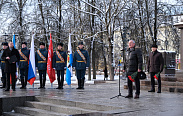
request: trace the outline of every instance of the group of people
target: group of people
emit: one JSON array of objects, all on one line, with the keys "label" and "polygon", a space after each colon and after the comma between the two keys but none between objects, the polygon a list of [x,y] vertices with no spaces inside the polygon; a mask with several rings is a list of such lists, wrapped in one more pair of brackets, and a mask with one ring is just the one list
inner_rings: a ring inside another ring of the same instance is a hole
[{"label": "group of people", "polygon": [[[157,93],[161,93],[161,78],[160,74],[163,70],[164,66],[164,60],[162,55],[163,54],[157,51],[158,46],[155,44],[154,43],[151,47],[151,51],[149,55],[147,66],[147,69],[150,74],[151,80],[151,90],[147,91],[150,92],[155,92],[155,78],[156,74],[158,77],[156,77],[158,82],[158,88]],[[135,41],[134,40],[130,40],[128,44],[128,48],[126,51],[124,67],[123,73],[124,72],[126,71],[126,77],[132,77],[130,76],[136,73],[134,72],[141,72],[143,69],[143,62],[141,49],[136,47],[135,45]],[[139,98],[140,92],[140,81],[137,74],[134,79],[135,83],[136,92],[135,95],[134,99],[135,99]],[[128,78],[128,95],[124,97],[127,98],[133,98],[133,88],[132,79]]]},{"label": "group of people", "polygon": [[[21,85],[20,89],[26,89],[28,75],[29,57],[30,51],[27,47],[27,43],[23,41],[21,45],[22,49],[18,50],[14,48],[13,42],[4,42],[2,43],[3,49],[2,51],[1,49],[1,63],[2,77],[1,79],[3,84],[2,88],[6,88],[5,91],[9,91],[10,89],[10,74],[12,79],[12,88],[14,92],[15,90],[16,74],[16,64],[18,64],[20,72],[20,75]],[[136,72],[141,72],[143,67],[143,62],[141,49],[136,47],[135,45],[135,41],[130,39],[129,43],[128,48],[126,51],[124,67],[124,73],[126,70],[126,77],[128,77]],[[89,67],[90,63],[89,59],[89,55],[88,53],[84,48],[83,42],[79,42],[78,45],[78,49],[74,52],[73,62],[72,66],[76,69],[76,74],[78,82],[78,88],[76,89],[84,89],[85,76],[85,72],[88,67]],[[151,81],[151,90],[147,92],[155,92],[155,83],[154,76],[159,73],[158,82],[158,89],[157,93],[161,93],[161,80],[160,73],[163,71],[164,63],[163,57],[161,53],[157,51],[157,45],[153,44],[151,48],[152,52],[149,55],[149,57],[147,67],[149,73],[150,71]],[[56,70],[57,74],[58,87],[55,89],[63,89],[64,81],[64,73],[66,68],[67,62],[67,53],[63,48],[63,43],[59,43],[58,42],[56,51],[54,52],[52,66]],[[35,56],[35,63],[39,73],[40,87],[37,89],[45,89],[46,77],[47,64],[48,52],[45,47],[45,43],[41,42],[39,44],[39,49],[36,51]],[[138,74],[134,79],[135,84],[136,88],[135,99],[139,98],[140,92],[140,81],[138,77],[137,78]],[[128,80],[128,95],[124,98],[132,98],[133,96],[133,91],[132,82],[133,82],[129,77]]]},{"label": "group of people", "polygon": [[[15,91],[16,78],[17,64],[18,64],[20,75],[21,85],[20,89],[26,89],[26,88],[28,77],[29,57],[30,51],[27,47],[27,43],[22,41],[21,45],[21,49],[19,50],[15,49],[14,46],[13,42],[4,42],[2,43],[1,58],[1,64],[2,78],[1,78],[3,85],[1,88],[5,88],[5,92],[10,90],[10,77],[11,75],[12,86],[12,90]],[[85,72],[86,70],[89,66],[90,65],[89,56],[88,52],[84,49],[84,45],[83,42],[79,42],[77,51],[74,53],[73,64],[72,66],[76,69],[76,74],[78,81],[78,88],[76,89],[84,89],[85,76]],[[64,81],[64,73],[66,68],[67,62],[67,53],[63,48],[63,43],[58,43],[57,46],[56,50],[54,53],[53,58],[52,67],[56,70],[57,74],[58,87],[55,89],[63,89]],[[35,63],[38,70],[40,83],[40,87],[37,89],[45,89],[46,78],[47,62],[48,56],[48,52],[45,47],[45,43],[40,41],[39,45],[39,49],[35,52]]]}]

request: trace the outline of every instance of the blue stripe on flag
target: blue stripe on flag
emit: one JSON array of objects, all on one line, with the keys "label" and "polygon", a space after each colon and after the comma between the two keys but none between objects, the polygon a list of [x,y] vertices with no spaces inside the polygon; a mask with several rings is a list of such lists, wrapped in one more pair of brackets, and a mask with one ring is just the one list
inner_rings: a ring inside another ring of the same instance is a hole
[{"label": "blue stripe on flag", "polygon": [[66,73],[66,81],[69,86],[71,83],[71,73],[68,67],[67,66]]},{"label": "blue stripe on flag", "polygon": [[36,77],[34,73],[33,68],[31,62],[31,60],[29,60],[29,64],[28,75],[28,80],[32,79],[32,78]]}]

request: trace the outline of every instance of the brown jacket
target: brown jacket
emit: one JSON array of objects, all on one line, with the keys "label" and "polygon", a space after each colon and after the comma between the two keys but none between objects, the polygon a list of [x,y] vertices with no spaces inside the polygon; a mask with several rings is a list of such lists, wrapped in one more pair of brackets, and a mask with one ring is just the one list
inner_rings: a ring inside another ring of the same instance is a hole
[{"label": "brown jacket", "polygon": [[162,72],[164,67],[164,60],[162,56],[162,53],[161,53],[157,51],[153,52],[155,53],[151,52],[149,55],[149,57],[147,66],[148,72],[153,72],[157,73],[158,72]]}]

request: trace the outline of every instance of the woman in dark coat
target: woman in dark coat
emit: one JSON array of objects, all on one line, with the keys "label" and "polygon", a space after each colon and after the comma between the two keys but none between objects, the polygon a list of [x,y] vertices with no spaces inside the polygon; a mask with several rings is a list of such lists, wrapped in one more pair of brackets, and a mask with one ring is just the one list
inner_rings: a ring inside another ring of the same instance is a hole
[{"label": "woman in dark coat", "polygon": [[[7,83],[5,91],[9,91],[10,87],[10,75],[11,73],[12,81],[12,87],[13,91],[15,91],[15,87],[16,77],[15,78],[16,74],[16,62],[18,62],[20,58],[18,50],[14,48],[13,42],[9,42],[8,46],[9,44],[9,46],[3,53],[1,58],[4,60],[5,60],[5,67],[6,79],[6,83]],[[13,60],[11,59],[12,57],[13,59]]]}]

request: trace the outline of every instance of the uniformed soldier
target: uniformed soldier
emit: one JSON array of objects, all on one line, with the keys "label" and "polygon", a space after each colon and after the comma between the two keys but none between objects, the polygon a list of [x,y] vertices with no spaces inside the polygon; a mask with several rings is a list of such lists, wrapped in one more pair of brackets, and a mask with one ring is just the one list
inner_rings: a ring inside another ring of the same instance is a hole
[{"label": "uniformed soldier", "polygon": [[46,75],[47,66],[47,62],[48,52],[45,47],[45,43],[41,42],[38,44],[40,45],[40,49],[36,51],[35,55],[36,67],[38,68],[40,83],[40,87],[37,89],[41,89],[41,88],[45,89]]},{"label": "uniformed soldier", "polygon": [[8,48],[8,43],[7,42],[3,42],[2,45],[3,46],[0,54],[1,66],[2,75],[1,80],[3,84],[4,85],[0,88],[5,88],[6,86],[6,75],[4,71],[5,67],[5,60],[1,59],[2,53],[3,55],[4,50]]},{"label": "uniformed soldier", "polygon": [[78,81],[78,88],[76,89],[84,89],[85,73],[86,69],[88,68],[90,64],[89,55],[87,51],[83,49],[84,47],[83,42],[79,42],[78,45],[78,49],[74,54],[73,63],[73,67],[75,67],[76,71],[76,73]]},{"label": "uniformed soldier", "polygon": [[28,76],[28,64],[30,51],[31,50],[27,49],[27,42],[23,42],[21,43],[22,47],[19,51],[20,57],[19,67],[20,71],[20,76],[22,87],[19,88],[21,89],[26,89],[27,82]]},{"label": "uniformed soldier", "polygon": [[[55,89],[63,89],[64,79],[64,69],[66,68],[67,56],[65,51],[63,51],[63,43],[58,43],[57,45],[57,49],[55,53],[54,51],[53,60],[53,68],[55,68],[57,72],[57,78],[58,84],[58,88]],[[61,74],[61,78],[60,80],[60,76]]]}]

